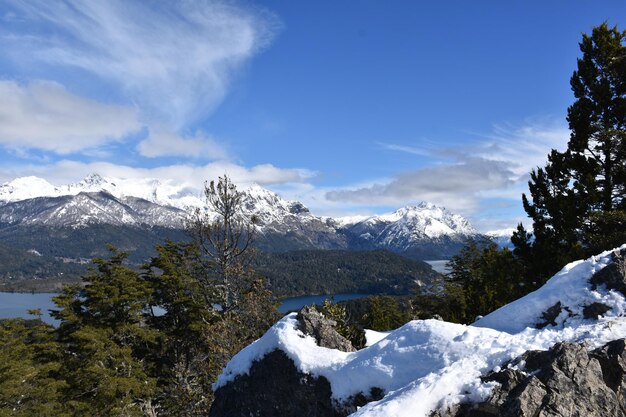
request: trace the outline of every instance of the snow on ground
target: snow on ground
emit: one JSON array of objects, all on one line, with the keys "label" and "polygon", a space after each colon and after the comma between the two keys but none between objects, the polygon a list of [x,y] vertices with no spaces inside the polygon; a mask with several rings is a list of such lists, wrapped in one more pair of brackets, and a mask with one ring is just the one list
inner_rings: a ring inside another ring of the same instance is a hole
[{"label": "snow on ground", "polygon": [[377,343],[381,340],[387,337],[391,332],[381,332],[368,329],[365,329],[366,346],[372,346],[372,345]]},{"label": "snow on ground", "polygon": [[[560,301],[564,311],[556,320],[557,324],[575,326],[581,323],[582,311],[583,307],[594,302],[600,302],[613,308],[606,315],[622,316],[625,312],[622,295],[616,292],[599,289],[593,291],[588,282],[589,278],[595,273],[610,263],[610,250],[586,260],[575,261],[567,265],[543,286],[537,290],[497,310],[474,323],[474,326],[491,328],[511,333],[517,333],[528,327],[541,321],[541,314]],[[624,244],[620,249],[626,248]],[[567,313],[568,308],[572,313]]]},{"label": "snow on ground", "polygon": [[[331,384],[333,397],[340,400],[361,392],[368,392],[371,387],[383,388],[386,394],[380,401],[372,402],[359,409],[353,416],[370,417],[411,417],[428,416],[432,410],[464,401],[479,401],[487,398],[494,383],[482,383],[479,376],[530,350],[546,350],[560,341],[587,342],[590,348],[600,346],[611,340],[626,337],[626,301],[621,294],[601,288],[592,291],[587,279],[610,262],[610,251],[586,260],[569,264],[541,289],[494,312],[470,326],[449,323],[435,320],[412,321],[390,333],[368,332],[368,347],[353,353],[342,352],[317,346],[314,339],[301,333],[297,328],[295,313],[286,316],[270,329],[263,337],[244,349],[231,360],[213,388],[219,388],[239,375],[247,373],[252,363],[277,348],[285,352],[301,371],[327,378]],[[598,320],[586,320],[578,316],[568,318],[564,315],[557,320],[557,324],[540,330],[528,327],[538,322],[543,312],[558,301],[570,308],[573,314],[580,314],[584,305],[594,302],[602,302],[612,307],[612,311]]]}]

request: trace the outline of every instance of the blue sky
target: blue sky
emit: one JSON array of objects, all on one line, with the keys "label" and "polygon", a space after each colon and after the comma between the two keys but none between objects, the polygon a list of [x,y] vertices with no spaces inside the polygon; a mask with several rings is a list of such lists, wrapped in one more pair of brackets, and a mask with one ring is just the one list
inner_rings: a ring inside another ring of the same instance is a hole
[{"label": "blue sky", "polygon": [[395,1],[183,1],[179,2],[7,0],[0,5],[0,183],[22,175],[38,175],[56,184],[76,181],[94,171],[106,176],[167,178],[197,186],[226,172],[243,185],[255,181],[289,198],[302,200],[316,214],[339,215],[379,213],[424,200],[442,205],[469,218],[482,231],[512,226],[525,218],[520,201],[531,169],[543,165],[550,148],[564,149],[569,139],[565,112],[573,100],[568,81],[575,68],[581,34],[604,21],[626,30],[626,4],[622,1],[459,1],[437,2]]}]

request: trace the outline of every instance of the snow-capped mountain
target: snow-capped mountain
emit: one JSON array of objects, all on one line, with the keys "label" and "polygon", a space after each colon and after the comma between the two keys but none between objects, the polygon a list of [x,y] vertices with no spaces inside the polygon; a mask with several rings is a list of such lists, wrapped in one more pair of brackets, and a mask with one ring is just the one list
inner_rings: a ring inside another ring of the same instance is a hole
[{"label": "snow-capped mountain", "polygon": [[[467,238],[477,234],[467,220],[440,207],[426,203],[406,207],[385,215],[333,219],[314,215],[301,202],[284,200],[277,194],[258,185],[253,185],[243,191],[243,214],[256,217],[259,234],[258,244],[263,250],[278,251],[302,249],[386,249],[418,259],[447,259],[459,249]],[[153,179],[118,179],[93,174],[76,183],[55,186],[38,177],[22,177],[0,186],[0,227],[13,226],[44,226],[82,228],[97,224],[136,227],[159,227],[181,229],[193,209],[206,207],[202,192],[188,185]]]},{"label": "snow-capped mountain", "polygon": [[466,219],[459,215],[450,212],[444,208],[428,203],[422,203],[415,206],[406,206],[392,213],[369,217],[362,220],[358,220],[354,223],[343,222],[343,227],[358,235],[365,240],[374,242],[378,246],[392,246],[407,249],[414,243],[426,239],[437,239],[443,237],[469,236],[477,234],[476,230],[472,227]]},{"label": "snow-capped mountain", "polygon": [[[423,259],[442,259],[441,256],[448,256],[456,252],[467,239],[478,234],[466,219],[443,208],[429,203],[422,203],[418,205],[404,207],[392,213],[370,217],[363,219],[342,219],[338,222],[343,230],[355,240],[367,243],[377,248],[389,249],[396,252],[415,255]],[[431,250],[433,244],[446,249],[439,254]]]},{"label": "snow-capped mountain", "polygon": [[188,212],[174,207],[158,205],[149,201],[134,197],[116,197],[104,191],[98,192],[81,192],[75,195],[67,195],[55,197],[40,197],[7,203],[0,208],[0,223],[11,226],[18,225],[38,225],[58,227],[69,226],[73,228],[80,228],[95,224],[107,224],[117,226],[158,226],[174,228],[182,228]]},{"label": "snow-capped mountain", "polygon": [[124,179],[103,177],[98,174],[92,174],[78,182],[60,186],[55,186],[43,179],[32,176],[18,178],[0,186],[0,204],[26,200],[38,197],[50,197],[73,196],[82,193],[92,193],[105,192],[119,199],[127,197],[133,197],[143,199],[156,204],[185,209],[192,207],[201,207],[203,203],[201,192],[186,184],[175,184],[170,181],[162,181],[155,179]]},{"label": "snow-capped mountain", "polygon": [[511,241],[511,237],[516,230],[517,229],[511,228],[507,228],[505,229],[501,229],[489,231],[484,234],[500,247],[503,248],[509,248],[509,249],[513,248],[513,244]]}]

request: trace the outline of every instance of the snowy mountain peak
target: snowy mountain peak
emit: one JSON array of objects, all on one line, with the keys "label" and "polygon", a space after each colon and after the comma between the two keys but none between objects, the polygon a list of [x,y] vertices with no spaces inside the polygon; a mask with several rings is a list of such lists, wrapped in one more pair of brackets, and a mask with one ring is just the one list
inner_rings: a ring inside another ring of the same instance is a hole
[{"label": "snowy mountain peak", "polygon": [[82,183],[90,185],[96,185],[96,186],[100,185],[105,182],[104,178],[98,174],[97,173],[94,173],[90,174],[81,181]]},{"label": "snowy mountain peak", "polygon": [[71,195],[77,194],[81,192],[96,192],[105,191],[111,194],[115,195],[116,185],[113,183],[108,181],[97,173],[92,173],[79,182],[70,184],[67,185],[68,194]]},{"label": "snowy mountain peak", "polygon": [[16,201],[29,199],[44,196],[52,196],[58,193],[59,189],[43,179],[35,176],[17,178],[0,186],[0,202]]},{"label": "snowy mountain peak", "polygon": [[[392,227],[404,229],[405,234],[408,233],[415,236],[440,237],[446,235],[473,235],[477,233],[467,220],[461,216],[450,212],[444,208],[428,202],[423,202],[417,205],[406,206],[391,213],[369,217],[352,226],[360,224],[372,226],[379,225],[395,225]],[[401,231],[395,231],[394,235],[402,234]]]},{"label": "snowy mountain peak", "polygon": [[256,215],[261,226],[272,224],[276,225],[288,221],[286,217],[296,217],[303,221],[309,221],[314,218],[318,220],[302,203],[295,201],[289,201],[284,199],[277,194],[255,183],[243,191],[243,200],[244,209],[247,213]]},{"label": "snowy mountain peak", "polygon": [[[292,239],[296,248],[352,248],[360,250],[385,249],[420,259],[446,259],[455,254],[467,238],[477,234],[466,219],[434,204],[425,202],[401,208],[391,213],[376,216],[333,219],[316,216],[301,202],[285,200],[276,193],[255,183],[242,191],[242,204],[245,215],[255,215],[259,232],[281,236],[286,241]],[[78,182],[56,186],[38,177],[22,177],[0,186],[0,221],[10,224],[18,224],[28,218],[28,224],[82,225],[99,223],[108,224],[151,225],[178,227],[190,211],[196,208],[207,209],[202,187],[193,184],[147,178],[112,178],[93,173]],[[55,201],[28,201],[37,197],[52,197]],[[88,198],[84,194],[103,194]],[[294,246],[285,242],[285,250]]]},{"label": "snowy mountain peak", "polygon": [[283,199],[277,194],[255,183],[243,191],[244,196],[244,200],[253,201],[268,205],[274,205],[287,206],[287,201]]}]

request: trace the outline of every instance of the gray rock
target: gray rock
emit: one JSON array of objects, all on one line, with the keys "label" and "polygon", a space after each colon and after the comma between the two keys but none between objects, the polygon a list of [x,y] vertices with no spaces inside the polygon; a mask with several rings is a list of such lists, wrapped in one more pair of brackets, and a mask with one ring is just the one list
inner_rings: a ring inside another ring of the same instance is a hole
[{"label": "gray rock", "polygon": [[617,340],[590,352],[581,344],[564,343],[558,344],[548,351],[530,351],[514,362],[525,365],[524,372],[509,368],[486,375],[482,380],[499,382],[499,386],[494,389],[489,399],[482,403],[461,405],[451,410],[444,411],[440,410],[431,415],[438,417],[476,417],[480,416],[527,417],[626,417],[626,403],[624,397],[626,386],[626,344],[624,340]]},{"label": "gray rock", "polygon": [[357,408],[373,401],[381,399],[384,395],[384,390],[373,386],[368,393],[359,393],[340,403],[332,399],[330,382],[323,376],[315,377],[298,370],[292,360],[281,350],[274,350],[260,360],[253,363],[248,374],[237,376],[234,381],[218,389],[215,393],[214,401],[209,412],[209,417],[344,417],[355,412]]},{"label": "gray rock", "polygon": [[299,328],[303,333],[314,337],[319,346],[338,350],[346,352],[352,352],[356,351],[351,342],[340,334],[335,330],[336,322],[326,318],[313,306],[306,306],[298,312],[297,319],[299,324]]},{"label": "gray rock", "polygon": [[608,289],[612,289],[618,291],[624,295],[626,295],[626,249],[614,252],[612,256],[613,260],[611,263],[604,268],[593,275],[590,281],[592,284],[594,289],[599,285],[605,285]]},{"label": "gray rock", "polygon": [[536,328],[540,329],[545,327],[549,325],[556,326],[556,319],[561,313],[563,308],[560,301],[555,304],[542,313],[542,317],[540,322],[535,325]]},{"label": "gray rock", "polygon": [[237,376],[234,381],[218,389],[215,393],[215,398],[209,413],[209,417],[319,417],[323,416],[334,417],[342,417],[346,415],[336,411],[331,398],[331,387],[327,379],[323,377],[316,378],[298,371],[293,362],[285,353],[279,350],[274,350],[259,361],[253,362],[249,374]]},{"label": "gray rock", "polygon": [[595,302],[589,305],[588,305],[583,308],[583,314],[584,318],[589,319],[597,319],[604,314],[610,310],[610,307],[605,304],[597,302]]},{"label": "gray rock", "polygon": [[[373,386],[368,393],[360,393],[341,403],[334,401],[331,397],[331,387],[327,379],[322,376],[314,377],[298,370],[292,360],[282,350],[274,350],[259,360],[254,362],[248,374],[236,376],[235,380],[220,388],[215,393],[215,398],[208,417],[344,417],[356,411],[357,407],[382,398],[385,393],[382,389]],[[302,332],[315,338],[319,346],[346,351],[354,351],[352,344],[335,330],[335,322],[326,318],[313,307],[305,307],[296,315]]]}]

